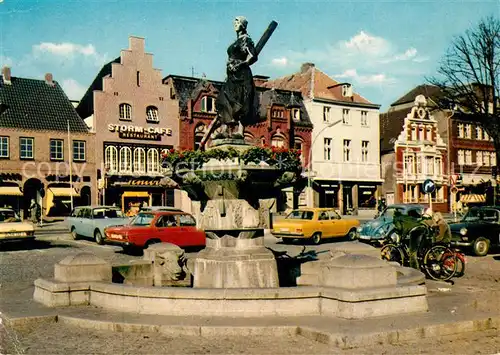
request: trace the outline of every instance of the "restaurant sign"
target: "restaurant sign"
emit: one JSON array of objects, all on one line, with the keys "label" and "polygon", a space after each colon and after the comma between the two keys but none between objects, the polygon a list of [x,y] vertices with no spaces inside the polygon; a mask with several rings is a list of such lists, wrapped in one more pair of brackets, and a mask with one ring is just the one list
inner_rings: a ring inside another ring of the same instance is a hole
[{"label": "restaurant sign", "polygon": [[152,127],[143,127],[128,125],[108,124],[108,130],[111,132],[118,132],[120,138],[131,139],[156,140],[161,140],[161,137],[165,135],[168,136],[172,136],[172,128]]}]

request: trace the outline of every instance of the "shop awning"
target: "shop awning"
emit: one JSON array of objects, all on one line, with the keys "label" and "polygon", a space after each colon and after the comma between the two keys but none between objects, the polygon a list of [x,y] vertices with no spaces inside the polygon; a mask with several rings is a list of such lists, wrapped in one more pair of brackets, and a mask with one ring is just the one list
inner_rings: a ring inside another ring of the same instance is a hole
[{"label": "shop awning", "polygon": [[17,186],[0,186],[0,195],[7,196],[21,196],[23,195],[19,187]]},{"label": "shop awning", "polygon": [[124,191],[122,197],[149,197],[149,193],[146,191]]},{"label": "shop awning", "polygon": [[460,201],[463,203],[482,203],[486,202],[486,195],[476,194],[465,194],[467,195],[463,195],[460,197]]},{"label": "shop awning", "polygon": [[81,195],[73,188],[74,189],[67,187],[50,187],[49,190],[53,195],[55,197],[68,197],[72,196],[76,197]]}]

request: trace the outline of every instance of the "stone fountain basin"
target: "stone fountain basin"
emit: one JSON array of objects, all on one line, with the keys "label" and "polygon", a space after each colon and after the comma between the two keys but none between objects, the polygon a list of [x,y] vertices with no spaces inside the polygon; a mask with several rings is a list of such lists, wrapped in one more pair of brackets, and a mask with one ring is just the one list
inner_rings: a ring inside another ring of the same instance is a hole
[{"label": "stone fountain basin", "polygon": [[308,286],[284,288],[209,289],[173,287],[142,287],[102,282],[63,283],[53,280],[36,279],[34,299],[50,307],[78,305],[90,305],[113,311],[134,313],[179,316],[218,316],[237,317],[300,316],[319,315],[352,319],[357,319],[406,313],[423,312],[428,310],[425,285],[401,285],[389,287],[358,289],[354,290],[329,287]]}]

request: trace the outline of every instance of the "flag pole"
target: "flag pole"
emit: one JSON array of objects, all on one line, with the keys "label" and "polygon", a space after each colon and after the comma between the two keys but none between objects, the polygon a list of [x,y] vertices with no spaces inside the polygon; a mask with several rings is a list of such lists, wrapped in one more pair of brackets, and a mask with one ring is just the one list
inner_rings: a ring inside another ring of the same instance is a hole
[{"label": "flag pole", "polygon": [[69,173],[70,191],[71,211],[73,211],[73,191],[72,172],[72,164],[71,145],[70,131],[69,118],[67,121],[68,145],[68,151],[69,169]]}]

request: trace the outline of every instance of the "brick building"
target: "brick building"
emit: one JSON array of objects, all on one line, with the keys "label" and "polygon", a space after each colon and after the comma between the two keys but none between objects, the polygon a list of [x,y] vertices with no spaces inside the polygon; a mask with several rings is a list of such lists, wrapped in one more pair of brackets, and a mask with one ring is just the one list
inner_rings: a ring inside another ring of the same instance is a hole
[{"label": "brick building", "polygon": [[71,200],[74,206],[88,204],[96,202],[95,177],[94,136],[76,112],[73,106],[58,83],[54,81],[51,74],[46,74],[45,80],[30,79],[11,76],[11,68],[3,67],[0,83],[0,206],[11,206],[27,218],[32,199],[36,201],[43,209],[44,216],[52,217],[66,215],[71,211]]},{"label": "brick building", "polygon": [[[256,90],[256,106],[258,106],[258,123],[245,128],[244,135],[247,142],[253,145],[271,146],[284,148],[301,150],[302,154],[301,158],[304,168],[308,163],[310,154],[312,125],[308,113],[303,104],[301,93],[295,91],[264,88],[259,85],[268,78],[260,76],[255,76]],[[223,82],[204,79],[173,75],[168,75],[163,81],[169,88],[170,98],[177,102],[178,110],[180,139],[179,144],[179,149],[197,149],[211,122],[216,117],[215,100]],[[288,189],[284,191],[283,203],[279,208],[292,208],[300,204],[300,197],[301,190],[295,191]]]},{"label": "brick building", "polygon": [[98,166],[97,174],[100,179],[100,204],[115,204],[126,210],[141,203],[152,205],[173,205],[173,191],[170,186],[165,185],[161,165],[161,155],[164,150],[177,146],[179,138],[177,108],[175,101],[171,100],[168,86],[163,84],[161,70],[153,68],[153,55],[145,52],[145,43],[143,38],[131,36],[129,40],[129,48],[121,51],[121,56],[104,65],[79,103],[77,111],[96,134],[96,159]]},{"label": "brick building", "polygon": [[[382,176],[384,180],[382,187],[382,193],[386,198],[388,204],[397,203],[419,203],[428,205],[431,197],[433,210],[443,212],[449,211],[448,197],[449,187],[447,146],[439,132],[437,119],[433,114],[427,104],[427,100],[424,95],[417,95],[411,103],[402,98],[393,103],[387,113],[381,114],[380,122],[381,128],[381,156]],[[427,178],[434,181],[436,185],[436,191],[429,196],[423,192],[422,185]]]}]

